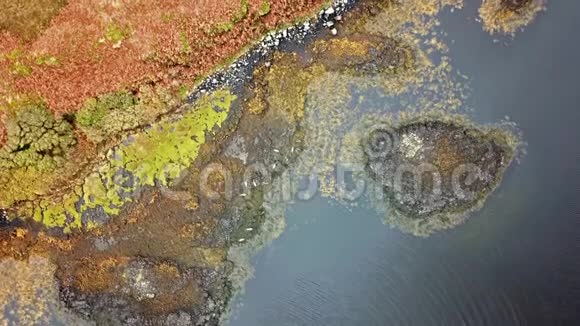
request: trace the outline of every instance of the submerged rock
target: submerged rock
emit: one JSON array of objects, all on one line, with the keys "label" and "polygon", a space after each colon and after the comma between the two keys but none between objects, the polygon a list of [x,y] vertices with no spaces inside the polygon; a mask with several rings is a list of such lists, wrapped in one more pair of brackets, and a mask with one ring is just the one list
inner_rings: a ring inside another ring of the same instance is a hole
[{"label": "submerged rock", "polygon": [[512,10],[516,10],[520,9],[524,7],[532,1],[530,0],[502,0],[502,4],[507,8]]},{"label": "submerged rock", "polygon": [[383,190],[394,215],[393,222],[407,231],[420,235],[426,235],[436,230],[451,227],[461,222],[467,213],[481,204],[497,185],[514,155],[513,136],[500,128],[484,130],[455,122],[434,119],[405,123],[394,128],[384,125],[374,128],[363,143],[367,159],[366,169]]},{"label": "submerged rock", "polygon": [[362,75],[381,73],[394,71],[401,69],[409,68],[413,65],[414,59],[413,51],[402,43],[392,38],[368,34],[355,34],[347,37],[343,37],[319,41],[315,42],[311,50],[315,61],[323,64],[330,70],[337,70],[349,72],[353,74]]},{"label": "submerged rock", "polygon": [[545,9],[546,0],[485,0],[478,11],[482,20],[484,29],[492,34],[496,33],[513,34],[518,30],[529,24],[536,16],[539,12]]}]

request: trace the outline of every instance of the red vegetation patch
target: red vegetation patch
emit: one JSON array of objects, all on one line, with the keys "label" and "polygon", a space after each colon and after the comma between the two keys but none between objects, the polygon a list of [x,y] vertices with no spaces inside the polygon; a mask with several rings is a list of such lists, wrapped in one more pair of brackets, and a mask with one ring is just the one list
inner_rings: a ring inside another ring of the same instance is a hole
[{"label": "red vegetation patch", "polygon": [[52,21],[50,26],[35,40],[25,44],[5,33],[0,35],[0,53],[12,53],[16,48],[21,54],[15,58],[0,60],[0,94],[8,89],[13,92],[25,94],[37,94],[43,97],[55,113],[76,111],[84,100],[102,93],[147,82],[155,82],[164,85],[176,85],[207,73],[218,64],[231,57],[266,31],[311,13],[322,4],[324,0],[270,0],[270,14],[261,17],[258,12],[263,0],[198,0],[171,0],[156,2],[148,0],[118,1],[71,0]]}]

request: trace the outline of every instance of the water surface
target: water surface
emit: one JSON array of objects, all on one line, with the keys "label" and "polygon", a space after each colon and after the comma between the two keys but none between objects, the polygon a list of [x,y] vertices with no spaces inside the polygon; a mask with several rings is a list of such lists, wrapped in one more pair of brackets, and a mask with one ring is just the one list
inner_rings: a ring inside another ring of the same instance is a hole
[{"label": "water surface", "polygon": [[519,125],[527,145],[527,153],[520,162],[509,168],[500,187],[489,199],[484,208],[459,227],[424,239],[408,235],[382,224],[382,216],[373,209],[364,205],[349,209],[322,198],[298,202],[287,209],[287,231],[254,258],[255,278],[249,281],[229,324],[233,326],[283,325],[576,325],[580,320],[580,201],[580,126],[578,79],[580,72],[580,45],[578,41],[580,1],[550,1],[545,12],[513,40],[494,42],[475,20],[478,1],[466,1],[465,10],[442,16],[442,29],[447,32],[453,66],[469,77],[472,93],[466,105],[473,108],[469,115],[478,123],[494,123],[508,116]]}]

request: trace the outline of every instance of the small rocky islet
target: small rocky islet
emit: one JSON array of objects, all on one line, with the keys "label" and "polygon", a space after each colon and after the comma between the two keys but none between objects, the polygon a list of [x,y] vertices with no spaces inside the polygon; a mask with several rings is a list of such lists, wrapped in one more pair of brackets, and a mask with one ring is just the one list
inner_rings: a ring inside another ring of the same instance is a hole
[{"label": "small rocky islet", "polygon": [[366,168],[372,179],[382,187],[392,212],[392,222],[406,231],[419,235],[428,235],[438,230],[450,228],[462,222],[471,211],[479,207],[500,182],[504,172],[514,158],[517,141],[514,135],[504,129],[491,127],[482,129],[469,123],[434,117],[410,122],[404,122],[392,128],[386,125],[372,130],[363,142],[366,156]]},{"label": "small rocky islet", "polygon": [[482,2],[479,13],[484,29],[492,34],[501,34],[514,35],[517,31],[522,29],[535,19],[538,14],[545,9],[547,0],[487,0]]}]

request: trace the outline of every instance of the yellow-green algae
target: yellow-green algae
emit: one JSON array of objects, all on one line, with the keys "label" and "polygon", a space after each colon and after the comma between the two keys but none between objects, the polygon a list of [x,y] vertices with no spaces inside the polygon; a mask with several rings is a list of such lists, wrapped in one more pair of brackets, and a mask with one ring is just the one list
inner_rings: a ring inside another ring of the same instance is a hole
[{"label": "yellow-green algae", "polygon": [[202,97],[196,104],[194,110],[178,121],[159,124],[148,131],[135,136],[134,142],[127,146],[121,146],[116,154],[121,157],[110,160],[112,167],[123,168],[132,173],[139,179],[141,184],[154,185],[155,179],[166,186],[168,179],[177,177],[181,171],[191,164],[197,156],[199,148],[205,141],[205,132],[216,126],[220,126],[227,116],[229,109],[236,97],[227,91],[222,90],[214,93],[208,97]]},{"label": "yellow-green algae", "polygon": [[158,184],[167,185],[170,180],[175,178],[195,160],[201,146],[206,140],[206,133],[211,133],[215,127],[220,127],[227,117],[230,108],[236,96],[226,90],[218,90],[211,94],[201,97],[183,117],[174,121],[166,121],[153,125],[150,129],[129,137],[119,147],[109,151],[106,162],[86,178],[83,184],[57,201],[41,200],[33,210],[33,219],[50,228],[62,228],[65,233],[84,227],[90,229],[98,225],[93,221],[82,222],[82,216],[87,210],[99,207],[108,215],[117,215],[124,204],[131,201],[130,194],[141,186]]}]

